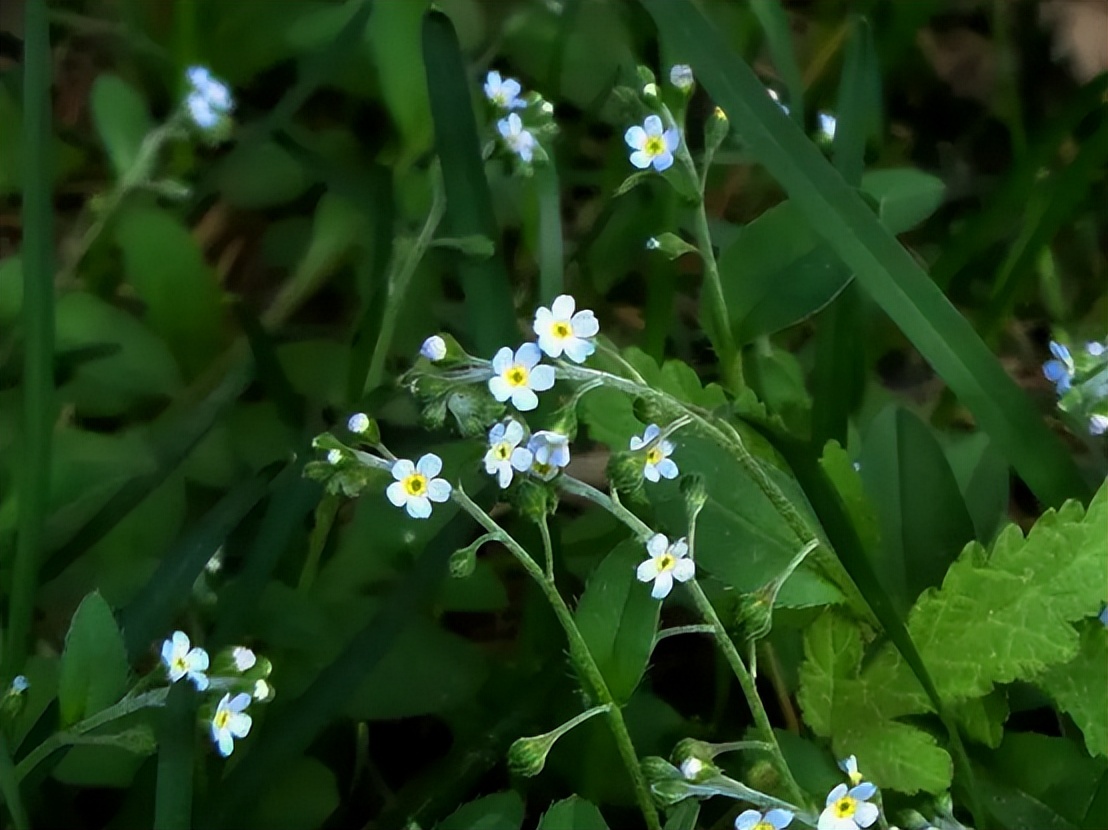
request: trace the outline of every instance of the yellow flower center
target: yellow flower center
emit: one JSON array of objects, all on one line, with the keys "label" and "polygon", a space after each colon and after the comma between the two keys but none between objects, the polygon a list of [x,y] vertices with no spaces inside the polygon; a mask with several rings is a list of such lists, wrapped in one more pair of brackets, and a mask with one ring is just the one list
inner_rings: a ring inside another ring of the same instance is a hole
[{"label": "yellow flower center", "polygon": [[418,473],[414,473],[406,477],[403,481],[403,485],[406,492],[411,496],[418,496],[423,495],[426,490],[427,481],[425,476]]},{"label": "yellow flower center", "polygon": [[545,477],[554,469],[552,465],[548,463],[536,462],[532,465],[534,470],[540,477]]},{"label": "yellow flower center", "polygon": [[180,672],[187,672],[188,666],[185,657],[181,655],[173,658],[172,663],[173,669]]},{"label": "yellow flower center", "polygon": [[664,154],[666,151],[666,145],[663,136],[648,136],[643,147],[643,152],[652,157]]},{"label": "yellow flower center", "polygon": [[753,826],[752,830],[776,830],[773,825],[766,821],[760,821]]},{"label": "yellow flower center", "polygon": [[856,813],[856,800],[849,796],[846,796],[836,801],[833,807],[834,813],[837,818],[850,818]]},{"label": "yellow flower center", "polygon": [[656,465],[663,460],[664,457],[660,447],[656,446],[648,451],[646,455],[646,463],[649,465]]},{"label": "yellow flower center", "polygon": [[659,572],[667,571],[673,568],[676,563],[676,559],[671,553],[665,552],[658,560],[657,565]]},{"label": "yellow flower center", "polygon": [[529,372],[526,367],[517,364],[511,367],[504,375],[505,379],[511,386],[520,387],[526,385],[529,377]]},{"label": "yellow flower center", "polygon": [[564,321],[556,321],[551,326],[551,332],[553,336],[559,339],[569,338],[572,334],[572,330],[570,324]]},{"label": "yellow flower center", "polygon": [[219,710],[213,719],[213,723],[217,729],[221,730],[226,728],[231,716],[231,712],[227,710]]},{"label": "yellow flower center", "polygon": [[501,442],[493,447],[493,457],[497,460],[503,461],[509,459],[511,452],[511,446],[506,442]]}]

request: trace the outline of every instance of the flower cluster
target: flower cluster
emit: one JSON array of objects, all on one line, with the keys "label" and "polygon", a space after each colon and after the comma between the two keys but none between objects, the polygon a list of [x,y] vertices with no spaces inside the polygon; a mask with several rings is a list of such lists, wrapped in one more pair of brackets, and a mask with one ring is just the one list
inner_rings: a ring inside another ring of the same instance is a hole
[{"label": "flower cluster", "polygon": [[553,135],[557,130],[553,120],[553,106],[536,93],[524,94],[520,83],[517,79],[504,77],[496,70],[488,72],[483,87],[484,95],[488,103],[497,116],[496,127],[500,142],[516,161],[521,171],[530,174],[532,162],[545,161],[547,157],[540,141],[541,137]]},{"label": "flower cluster", "polygon": [[220,755],[227,757],[233,752],[234,740],[245,738],[252,727],[252,716],[246,711],[251,704],[267,702],[273,698],[274,689],[267,679],[272,667],[268,660],[259,657],[250,649],[244,646],[235,646],[225,650],[212,660],[203,648],[193,646],[188,636],[182,631],[175,631],[161,646],[161,661],[170,684],[186,680],[194,685],[199,692],[223,693],[206,706],[205,722]]},{"label": "flower cluster", "polygon": [[212,131],[225,126],[234,108],[233,99],[227,85],[215,78],[207,68],[193,65],[186,72],[189,88],[185,98],[184,105],[190,119],[201,131]]},{"label": "flower cluster", "polygon": [[880,811],[878,806],[870,801],[877,793],[876,786],[864,780],[858,769],[856,759],[853,755],[840,762],[840,766],[848,776],[851,786],[840,784],[831,790],[825,801],[825,807],[818,819],[817,830],[857,830],[870,827],[877,819]]},{"label": "flower cluster", "polygon": [[1052,357],[1043,364],[1042,371],[1045,378],[1054,385],[1059,409],[1084,423],[1090,435],[1099,436],[1108,432],[1108,347],[1101,341],[1091,341],[1074,353],[1066,344],[1052,340],[1049,346]]}]

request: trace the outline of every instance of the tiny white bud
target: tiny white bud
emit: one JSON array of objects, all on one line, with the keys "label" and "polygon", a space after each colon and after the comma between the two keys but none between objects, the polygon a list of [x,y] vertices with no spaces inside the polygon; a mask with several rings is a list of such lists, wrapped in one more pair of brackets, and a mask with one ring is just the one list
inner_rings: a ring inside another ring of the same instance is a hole
[{"label": "tiny white bud", "polygon": [[252,668],[256,663],[256,656],[252,650],[248,648],[240,646],[236,646],[232,651],[232,657],[237,671],[244,672]]},{"label": "tiny white bud", "polygon": [[642,91],[644,96],[653,98],[658,96],[658,89],[655,83],[649,83],[644,86]]},{"label": "tiny white bud", "polygon": [[554,107],[551,103],[547,101],[542,101],[541,108],[542,112],[548,115],[553,115]]},{"label": "tiny white bud", "polygon": [[328,464],[337,465],[342,459],[343,455],[342,451],[338,449],[333,449],[328,452],[327,457]]},{"label": "tiny white bud", "polygon": [[671,68],[669,77],[671,84],[686,93],[692,89],[694,82],[694,77],[691,67],[685,64],[677,64]]},{"label": "tiny white bud", "polygon": [[255,682],[253,693],[254,700],[263,701],[269,700],[272,697],[273,691],[272,687],[264,679],[260,679]]},{"label": "tiny white bud", "polygon": [[11,693],[16,694],[21,694],[29,688],[29,682],[25,675],[18,675],[12,680],[11,687]]},{"label": "tiny white bud", "polygon": [[347,426],[350,432],[356,434],[363,434],[369,427],[370,421],[367,415],[363,413],[356,413],[349,418]]},{"label": "tiny white bud", "polygon": [[704,765],[701,760],[695,757],[689,757],[682,763],[680,768],[683,776],[688,780],[695,780],[702,770]]},{"label": "tiny white bud", "polygon": [[647,241],[645,246],[647,250],[657,250],[660,246],[659,240],[655,237],[650,237]]},{"label": "tiny white bud", "polygon": [[420,349],[420,354],[424,357],[433,362],[439,361],[446,357],[447,351],[447,347],[444,339],[438,335],[434,335],[425,340]]}]

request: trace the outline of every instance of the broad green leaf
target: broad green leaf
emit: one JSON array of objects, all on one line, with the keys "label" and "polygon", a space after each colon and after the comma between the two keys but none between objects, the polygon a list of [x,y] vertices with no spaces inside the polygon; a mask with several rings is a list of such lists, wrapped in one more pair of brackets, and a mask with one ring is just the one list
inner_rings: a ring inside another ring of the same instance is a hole
[{"label": "broad green leaf", "polygon": [[1093,755],[1108,756],[1108,630],[1097,620],[1089,620],[1082,625],[1080,650],[1075,658],[1067,663],[1050,669],[1036,680],[1037,684],[1053,698],[1061,710],[1070,715],[1083,733],[1089,753]]},{"label": "broad green leaf", "polygon": [[853,272],[862,288],[871,295],[966,405],[1042,502],[1059,507],[1069,497],[1088,495],[1089,488],[1056,435],[1049,432],[1036,409],[957,310],[882,224],[860,195],[823,159],[818,148],[775,105],[752,70],[732,52],[725,38],[689,0],[641,0],[654,19],[664,41],[679,54],[689,57],[697,78],[714,101],[728,113],[735,133],[795,202],[808,221]]},{"label": "broad green leaf", "polygon": [[69,726],[117,702],[125,690],[129,672],[129,666],[120,629],[110,608],[96,591],[84,598],[74,615],[66,639],[61,661],[58,695],[62,723]]},{"label": "broad green leaf", "polygon": [[700,812],[700,800],[693,798],[689,798],[680,802],[668,812],[664,830],[696,830],[698,820]]},{"label": "broad green leaf", "polygon": [[1006,461],[986,433],[976,432],[969,435],[944,436],[946,455],[974,525],[977,540],[985,544],[991,543],[1007,514],[1009,502],[1009,469]]},{"label": "broad green leaf", "polygon": [[897,602],[902,615],[924,588],[938,585],[963,546],[974,538],[974,526],[960,491],[939,444],[926,424],[909,411],[893,404],[875,417],[863,438],[860,460],[862,482],[879,519],[881,541],[875,566],[886,588]]},{"label": "broad green leaf", "polygon": [[314,182],[308,171],[282,147],[275,141],[243,142],[233,148],[216,168],[220,191],[232,206],[243,209],[255,210],[283,205],[303,195]]},{"label": "broad green leaf", "polygon": [[[927,589],[908,616],[908,629],[944,701],[966,706],[988,694],[996,684],[1038,677],[1043,670],[1061,666],[1079,654],[1080,638],[1072,623],[1096,615],[1102,602],[1103,576],[1108,563],[1103,530],[1108,518],[1108,484],[1099,491],[1086,513],[1074,502],[1044,514],[1025,538],[1017,526],[1005,528],[990,553],[977,543],[970,544],[952,566],[940,589]],[[877,784],[910,793],[920,789],[936,793],[949,782],[949,759],[928,734],[898,719],[931,711],[931,704],[901,656],[889,645],[882,645],[863,667],[863,641],[858,627],[828,612],[807,631],[799,698],[807,722],[817,734],[831,737],[838,754],[857,753],[860,765]],[[914,745],[913,754],[890,750],[894,746]]]},{"label": "broad green leaf", "polygon": [[340,794],[334,773],[326,766],[313,758],[303,757],[290,764],[265,790],[262,794],[251,825],[279,830],[312,830],[321,826],[340,805]]},{"label": "broad green leaf", "polygon": [[913,168],[900,168],[869,171],[862,176],[861,191],[875,200],[880,221],[890,233],[898,234],[914,228],[933,214],[941,204],[945,191],[945,185],[940,179]]},{"label": "broad green leaf", "polygon": [[577,796],[571,796],[552,805],[540,820],[537,830],[608,830],[608,826],[597,807],[589,801],[584,800]]},{"label": "broad green leaf", "polygon": [[483,797],[463,805],[437,825],[437,830],[518,830],[523,823],[524,805],[519,795],[512,790]]},{"label": "broad green leaf", "polygon": [[760,336],[768,335],[806,319],[827,305],[848,283],[851,275],[831,250],[810,227],[803,214],[793,202],[785,201],[767,211],[743,227],[735,240],[721,252],[719,266],[725,298],[735,334],[740,343],[748,343]]},{"label": "broad green leaf", "polygon": [[577,624],[614,698],[621,704],[629,699],[645,673],[658,625],[661,603],[651,597],[649,586],[638,581],[635,574],[636,568],[646,557],[644,546],[636,540],[627,540],[616,547],[600,564],[589,579],[576,608]]},{"label": "broad green leaf", "polygon": [[90,103],[92,119],[117,176],[121,178],[132,170],[138,157],[143,140],[153,127],[146,104],[141,95],[129,84],[117,75],[105,73],[97,76],[91,92]]},{"label": "broad green leaf", "polygon": [[866,495],[861,477],[850,460],[846,452],[837,442],[829,441],[824,448],[819,464],[837,492],[865,551],[874,551],[879,543],[880,535],[877,514],[873,504]]},{"label": "broad green leaf", "polygon": [[127,278],[146,307],[146,318],[151,328],[165,339],[182,367],[192,375],[201,370],[220,349],[223,338],[221,328],[223,313],[221,291],[214,274],[204,261],[201,250],[186,228],[172,215],[160,209],[135,205],[119,216],[114,235],[122,253]]},{"label": "broad green leaf", "polygon": [[366,42],[378,73],[381,97],[405,143],[401,166],[429,148],[432,136],[427,80],[420,48],[420,28],[429,0],[376,0],[366,30]]}]

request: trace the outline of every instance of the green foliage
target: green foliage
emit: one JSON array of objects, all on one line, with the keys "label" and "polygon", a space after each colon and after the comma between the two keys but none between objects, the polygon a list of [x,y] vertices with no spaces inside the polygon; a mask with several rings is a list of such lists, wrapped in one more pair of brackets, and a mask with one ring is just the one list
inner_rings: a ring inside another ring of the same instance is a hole
[{"label": "green foliage", "polygon": [[539,830],[608,830],[608,826],[596,806],[576,796],[554,803],[542,817],[538,826]]},{"label": "green foliage", "polygon": [[[1073,624],[1100,611],[1105,554],[1102,529],[1108,518],[1108,487],[1102,487],[1086,512],[1072,501],[1056,513],[1048,510],[1025,537],[1017,527],[1008,526],[989,552],[976,542],[966,546],[939,588],[925,591],[908,615],[908,629],[944,700],[952,703],[982,698],[998,685],[1022,679],[1033,680],[1048,668],[1063,698],[1073,701],[1068,672],[1057,668],[1080,656],[1081,639]],[[929,733],[900,719],[930,711],[930,704],[902,659],[890,646],[882,646],[864,660],[864,634],[855,624],[828,612],[806,634],[800,696],[805,718],[816,733],[831,738],[839,755],[857,754],[860,766],[877,784],[908,792],[938,792],[950,785],[950,758]],[[1095,728],[1095,718],[1074,702],[1079,724]],[[1104,639],[1086,646],[1103,653]],[[1096,734],[1090,746],[1100,746]],[[1099,707],[1090,701],[1089,712]]]},{"label": "green foliage", "polygon": [[62,655],[58,685],[58,697],[62,722],[70,725],[98,712],[116,702],[126,689],[129,668],[122,635],[111,609],[97,592],[88,595],[74,613]]}]

